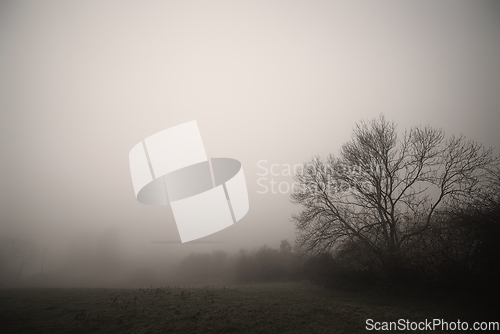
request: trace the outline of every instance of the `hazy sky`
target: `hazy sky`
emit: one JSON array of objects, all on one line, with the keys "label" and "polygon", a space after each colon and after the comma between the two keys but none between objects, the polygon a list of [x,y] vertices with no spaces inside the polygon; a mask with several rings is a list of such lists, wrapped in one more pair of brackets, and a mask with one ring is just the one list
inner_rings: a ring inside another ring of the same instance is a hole
[{"label": "hazy sky", "polygon": [[290,215],[296,208],[289,201],[289,194],[259,194],[258,178],[291,183],[291,176],[259,176],[258,161],[267,160],[263,165],[301,163],[316,155],[336,154],[358,120],[374,118],[381,112],[403,128],[426,123],[442,128],[449,134],[463,134],[488,146],[500,147],[500,7],[496,1],[200,1],[0,1],[0,235],[27,237],[63,246],[82,233],[100,233],[112,227],[120,231],[123,244],[146,249],[152,240],[180,240],[170,207],[146,206],[135,200],[129,168],[128,153],[135,144],[158,131],[196,119],[209,157],[230,157],[241,161],[248,184],[250,211],[240,222],[206,239],[224,242],[220,244],[158,245],[171,252],[259,246],[266,243],[275,247],[282,238],[295,238]]}]

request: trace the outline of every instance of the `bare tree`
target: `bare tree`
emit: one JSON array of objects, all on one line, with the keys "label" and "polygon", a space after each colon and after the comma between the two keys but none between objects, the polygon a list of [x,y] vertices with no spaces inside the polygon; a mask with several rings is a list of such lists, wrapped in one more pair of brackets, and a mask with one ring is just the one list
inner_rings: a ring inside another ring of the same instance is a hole
[{"label": "bare tree", "polygon": [[292,203],[303,205],[303,210],[292,217],[298,231],[297,243],[311,253],[329,251],[349,240],[363,242],[378,257],[385,269],[390,270],[400,265],[405,248],[409,241],[429,228],[440,207],[452,203],[465,203],[481,193],[491,180],[492,171],[498,170],[499,157],[494,157],[492,151],[462,136],[446,139],[442,130],[428,126],[411,128],[398,136],[395,123],[388,121],[382,116],[367,123],[362,121],[354,127],[352,139],[342,146],[339,157],[330,156],[324,160],[317,157],[303,166],[295,175],[296,186],[292,194]]}]

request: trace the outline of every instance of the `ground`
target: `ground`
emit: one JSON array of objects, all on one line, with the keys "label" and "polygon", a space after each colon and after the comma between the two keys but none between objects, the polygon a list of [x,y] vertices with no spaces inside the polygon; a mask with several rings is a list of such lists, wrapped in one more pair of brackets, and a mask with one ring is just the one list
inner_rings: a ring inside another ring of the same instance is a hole
[{"label": "ground", "polygon": [[366,333],[366,320],[371,319],[378,322],[405,319],[412,321],[439,319],[449,321],[465,320],[474,321],[493,320],[493,314],[483,313],[480,306],[455,298],[405,297],[387,293],[349,292],[330,289],[304,282],[270,284],[198,286],[175,287],[169,286],[134,289],[0,289],[0,333],[201,333]]}]

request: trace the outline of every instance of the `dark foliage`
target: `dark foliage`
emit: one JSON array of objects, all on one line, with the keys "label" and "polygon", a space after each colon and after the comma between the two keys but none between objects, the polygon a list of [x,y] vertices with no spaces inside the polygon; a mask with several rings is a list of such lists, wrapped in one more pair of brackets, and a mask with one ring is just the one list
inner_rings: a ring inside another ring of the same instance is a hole
[{"label": "dark foliage", "polygon": [[241,250],[236,260],[235,267],[235,275],[236,279],[245,282],[259,282],[283,280],[294,278],[295,276],[300,259],[292,251],[292,247],[288,240],[281,240],[280,249],[276,249],[265,246],[261,247],[257,250],[252,252]]}]

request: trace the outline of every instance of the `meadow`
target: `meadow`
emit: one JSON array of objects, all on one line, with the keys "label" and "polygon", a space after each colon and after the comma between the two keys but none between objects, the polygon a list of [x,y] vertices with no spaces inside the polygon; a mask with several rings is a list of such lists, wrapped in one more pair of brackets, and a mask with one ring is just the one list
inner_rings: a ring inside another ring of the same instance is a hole
[{"label": "meadow", "polygon": [[274,283],[243,285],[206,285],[178,287],[170,286],[129,289],[116,289],[58,288],[0,289],[0,333],[356,333],[367,332],[365,320],[384,321],[395,321],[402,319],[421,321],[439,318],[449,321],[492,321],[497,313],[484,303],[465,300],[463,296],[414,295],[366,291],[353,292],[330,289],[304,282],[289,283]]}]

